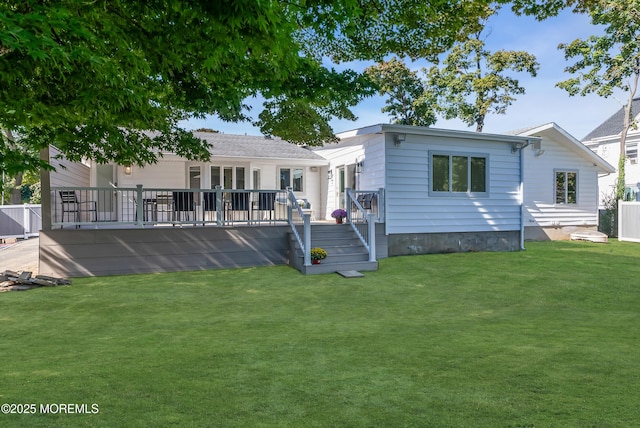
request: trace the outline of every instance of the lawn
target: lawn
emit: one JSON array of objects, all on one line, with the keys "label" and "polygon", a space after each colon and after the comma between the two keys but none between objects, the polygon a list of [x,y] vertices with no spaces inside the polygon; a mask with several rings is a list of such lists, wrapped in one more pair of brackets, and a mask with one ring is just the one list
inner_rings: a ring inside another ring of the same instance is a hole
[{"label": "lawn", "polygon": [[[613,242],[606,244],[567,242],[527,243],[527,251],[511,253],[473,253],[399,257],[381,260],[379,272],[368,272],[364,278],[345,279],[336,275],[304,276],[287,266],[200,272],[75,279],[72,286],[0,294],[0,356],[0,403],[37,405],[35,414],[0,414],[0,426],[74,426],[129,427],[147,426],[292,427],[636,427],[640,418],[640,244]],[[71,409],[82,413],[70,413],[60,404],[72,404]],[[40,407],[49,404],[49,414]]]}]

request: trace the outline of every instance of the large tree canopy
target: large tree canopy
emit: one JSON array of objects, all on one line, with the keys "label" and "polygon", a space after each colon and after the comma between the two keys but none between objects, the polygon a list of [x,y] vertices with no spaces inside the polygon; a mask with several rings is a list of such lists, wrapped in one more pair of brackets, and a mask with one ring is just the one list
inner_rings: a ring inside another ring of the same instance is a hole
[{"label": "large tree canopy", "polygon": [[376,85],[380,94],[388,96],[384,106],[381,111],[389,113],[394,123],[418,126],[429,126],[435,123],[437,119],[433,102],[428,96],[430,92],[425,88],[425,84],[416,71],[410,70],[403,62],[395,57],[388,61],[384,61],[374,66],[369,67],[365,71]]},{"label": "large tree canopy", "polygon": [[604,97],[611,96],[616,88],[626,92],[627,98],[625,103],[623,127],[620,131],[620,155],[618,165],[618,175],[615,193],[616,199],[622,199],[625,193],[626,183],[625,171],[626,139],[629,130],[633,124],[633,116],[638,112],[632,112],[632,102],[637,92],[640,81],[640,0],[598,0],[587,8],[593,24],[604,26],[604,35],[592,36],[586,39],[577,39],[567,44],[561,44],[560,48],[564,50],[566,58],[577,58],[576,62],[565,69],[575,77],[559,83],[558,86],[568,91],[570,95],[583,95],[594,93]]},{"label": "large tree canopy", "polygon": [[85,157],[104,162],[147,164],[155,161],[158,152],[170,151],[192,159],[208,159],[207,145],[176,125],[182,119],[212,114],[229,121],[251,120],[246,100],[259,95],[266,100],[263,112],[255,120],[264,132],[297,142],[317,143],[333,136],[328,121],[332,118],[355,118],[349,108],[373,92],[367,77],[349,70],[340,72],[322,64],[323,57],[338,60],[379,58],[391,52],[425,57],[440,52],[463,34],[470,15],[479,13],[489,0],[424,2],[416,0],[217,1],[129,0],[98,0],[91,2],[76,0],[0,2],[0,168],[11,175],[18,171],[41,166],[33,153],[52,142],[72,161]]},{"label": "large tree canopy", "polygon": [[505,114],[507,109],[515,100],[517,95],[525,94],[525,88],[521,86],[514,74],[523,72],[535,77],[539,66],[534,55],[524,51],[512,51],[500,50],[493,52],[487,50],[482,34],[482,30],[486,24],[486,20],[480,24],[481,30],[471,36],[466,40],[455,45],[448,53],[442,65],[429,68],[427,75],[427,82],[438,112],[446,119],[458,118],[469,126],[476,125],[476,132],[482,132],[487,114]]}]

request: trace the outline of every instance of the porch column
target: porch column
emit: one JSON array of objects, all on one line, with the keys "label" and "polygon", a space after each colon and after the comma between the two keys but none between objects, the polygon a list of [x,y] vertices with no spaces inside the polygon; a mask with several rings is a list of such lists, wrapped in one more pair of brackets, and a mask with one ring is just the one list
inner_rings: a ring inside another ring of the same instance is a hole
[{"label": "porch column", "polygon": [[[41,193],[41,207],[42,231],[48,231],[52,230],[51,219],[52,210],[51,201],[50,171],[43,168],[40,169]],[[40,160],[45,161],[49,164],[50,156],[49,146],[40,150]]]}]

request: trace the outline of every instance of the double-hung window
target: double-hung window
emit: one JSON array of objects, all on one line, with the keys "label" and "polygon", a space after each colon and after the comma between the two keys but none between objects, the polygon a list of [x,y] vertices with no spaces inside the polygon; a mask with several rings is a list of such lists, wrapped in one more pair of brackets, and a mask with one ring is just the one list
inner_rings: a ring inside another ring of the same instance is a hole
[{"label": "double-hung window", "polygon": [[573,171],[555,171],[555,200],[556,204],[577,204],[577,172]]},{"label": "double-hung window", "polygon": [[430,157],[431,161],[431,178],[430,195],[435,196],[441,196],[463,194],[474,196],[488,195],[488,173],[489,157],[485,154],[443,153],[436,152],[432,152]]}]

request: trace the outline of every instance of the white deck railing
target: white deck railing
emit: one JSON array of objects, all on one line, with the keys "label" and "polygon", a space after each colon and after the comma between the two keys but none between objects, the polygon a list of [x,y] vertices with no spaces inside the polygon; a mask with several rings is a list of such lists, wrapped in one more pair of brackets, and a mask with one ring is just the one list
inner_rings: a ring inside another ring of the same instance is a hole
[{"label": "white deck railing", "polygon": [[369,261],[376,261],[375,223],[382,220],[380,217],[380,202],[384,195],[383,189],[376,191],[366,191],[362,190],[354,191],[347,188],[347,215],[348,221],[365,248],[369,254]]},{"label": "white deck railing", "polygon": [[210,225],[223,226],[241,224],[252,225],[286,223],[288,219],[290,203],[287,191],[281,190],[212,189],[182,189],[148,188],[139,185],[134,188],[99,188],[77,187],[51,188],[51,216],[53,228],[69,228],[92,227],[97,228],[125,226],[142,228],[163,225]]}]

